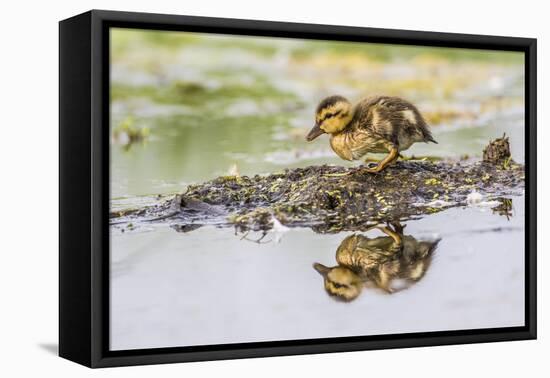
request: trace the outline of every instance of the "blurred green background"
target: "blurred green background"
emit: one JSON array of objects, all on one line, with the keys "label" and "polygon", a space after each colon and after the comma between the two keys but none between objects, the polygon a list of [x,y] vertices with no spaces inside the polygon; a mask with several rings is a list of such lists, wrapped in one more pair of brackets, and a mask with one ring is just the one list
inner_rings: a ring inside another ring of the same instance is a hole
[{"label": "blurred green background", "polygon": [[405,155],[433,155],[443,157],[479,156],[486,142],[505,133],[511,137],[513,158],[520,162],[524,160],[524,62],[522,53],[478,50],[237,36],[123,29],[111,29],[111,197],[119,201],[138,196],[180,192],[187,184],[204,181],[220,175],[237,173],[249,175],[280,171],[285,168],[321,164],[351,164],[338,159],[331,150],[326,136],[308,144],[303,137],[313,124],[315,104],[324,97],[338,93],[355,102],[367,95],[383,94],[400,96],[416,104],[431,125],[439,145],[415,144]]}]

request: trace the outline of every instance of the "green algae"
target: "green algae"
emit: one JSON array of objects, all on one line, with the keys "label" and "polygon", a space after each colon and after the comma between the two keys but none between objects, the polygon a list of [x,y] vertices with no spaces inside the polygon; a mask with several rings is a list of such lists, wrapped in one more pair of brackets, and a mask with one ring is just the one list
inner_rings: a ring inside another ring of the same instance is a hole
[{"label": "green algae", "polygon": [[[502,166],[481,162],[472,163],[445,161],[435,163],[424,161],[401,161],[378,174],[367,173],[363,168],[348,168],[325,165],[291,169],[276,174],[248,176],[222,176],[208,182],[188,186],[184,193],[161,205],[147,209],[145,219],[171,222],[180,226],[212,224],[220,226],[233,226],[240,230],[267,231],[279,224],[288,227],[309,227],[317,232],[328,233],[350,230],[363,230],[374,223],[408,220],[443,211],[448,208],[465,204],[467,196],[474,190],[484,193],[489,199],[522,192],[524,185],[524,167],[516,163],[505,170]],[[142,212],[135,217],[144,217]],[[135,214],[129,213],[129,220]]]}]

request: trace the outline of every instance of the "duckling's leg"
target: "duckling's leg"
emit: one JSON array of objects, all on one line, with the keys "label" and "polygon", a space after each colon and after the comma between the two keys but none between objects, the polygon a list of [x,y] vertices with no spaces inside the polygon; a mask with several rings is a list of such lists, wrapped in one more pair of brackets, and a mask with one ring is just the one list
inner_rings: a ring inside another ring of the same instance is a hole
[{"label": "duckling's leg", "polygon": [[393,221],[388,223],[388,227],[396,232],[397,234],[402,235],[403,235],[403,231],[406,226],[401,224],[400,221]]},{"label": "duckling's leg", "polygon": [[378,229],[387,235],[391,237],[394,241],[394,243],[395,247],[400,248],[402,245],[402,239],[401,235],[395,232],[389,228],[387,227],[378,227]]},{"label": "duckling's leg", "polygon": [[393,146],[392,146],[387,156],[377,164],[377,166],[373,168],[365,168],[366,171],[370,173],[377,173],[381,171],[396,160],[397,160],[399,156],[399,152],[397,148]]}]

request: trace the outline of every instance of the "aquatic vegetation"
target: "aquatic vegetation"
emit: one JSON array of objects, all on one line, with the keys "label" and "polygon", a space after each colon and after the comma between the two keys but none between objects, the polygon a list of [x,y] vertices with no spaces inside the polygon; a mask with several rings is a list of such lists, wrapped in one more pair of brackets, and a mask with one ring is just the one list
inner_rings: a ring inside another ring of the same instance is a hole
[{"label": "aquatic vegetation", "polygon": [[498,138],[490,142],[488,146],[483,150],[483,161],[486,162],[502,166],[503,169],[507,169],[513,164],[513,160],[511,159],[509,139],[505,134],[500,138]]},{"label": "aquatic vegetation", "polygon": [[127,149],[132,145],[136,143],[145,141],[148,136],[150,132],[147,127],[138,127],[136,126],[132,117],[126,117],[123,121],[113,128],[112,135],[112,141],[123,146]]},{"label": "aquatic vegetation", "polygon": [[147,97],[160,104],[179,104],[196,106],[198,111],[203,107],[207,107],[213,100],[218,105],[227,103],[237,99],[248,98],[252,98],[258,101],[265,98],[273,100],[284,100],[288,101],[296,97],[292,93],[279,90],[268,83],[264,83],[256,82],[254,86],[235,84],[229,84],[221,86],[208,86],[196,81],[185,81],[181,80],[165,85],[142,85],[138,86],[123,84],[114,84],[112,87],[112,96],[114,100],[129,99],[133,97]]},{"label": "aquatic vegetation", "polygon": [[513,200],[510,198],[501,197],[503,198],[498,198],[496,199],[499,204],[496,206],[492,208],[493,213],[498,214],[502,216],[504,216],[509,220],[513,213]]},{"label": "aquatic vegetation", "polygon": [[467,117],[473,117],[473,114],[463,111],[448,108],[446,109],[441,109],[428,111],[424,111],[423,114],[428,124],[433,125],[438,125],[451,122],[456,119]]},{"label": "aquatic vegetation", "polygon": [[[208,182],[188,186],[184,193],[165,203],[147,208],[145,218],[158,219],[176,224],[214,224],[222,226],[234,226],[240,230],[270,230],[276,221],[287,227],[309,227],[320,233],[330,233],[348,230],[363,230],[373,223],[413,219],[466,203],[473,190],[483,192],[488,199],[521,192],[524,186],[523,165],[513,164],[507,169],[485,162],[466,163],[458,161],[401,161],[379,174],[365,174],[361,168],[350,168],[331,166],[312,166],[305,168],[287,169],[283,172],[260,176],[222,176]],[[434,200],[442,199],[436,207]]]}]

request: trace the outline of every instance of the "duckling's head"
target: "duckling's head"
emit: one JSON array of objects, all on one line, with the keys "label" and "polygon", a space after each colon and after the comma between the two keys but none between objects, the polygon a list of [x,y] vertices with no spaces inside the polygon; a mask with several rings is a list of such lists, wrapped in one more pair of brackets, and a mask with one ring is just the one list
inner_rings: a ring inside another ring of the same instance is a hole
[{"label": "duckling's head", "polygon": [[321,101],[316,109],[315,120],[315,125],[311,130],[306,137],[307,141],[311,141],[324,133],[337,134],[344,130],[351,120],[353,116],[352,107],[351,103],[345,98],[341,96],[330,96]]},{"label": "duckling's head", "polygon": [[348,302],[354,300],[361,292],[363,286],[363,282],[357,274],[347,267],[337,266],[330,268],[316,262],[312,267],[324,277],[324,286],[327,293],[337,299]]}]

